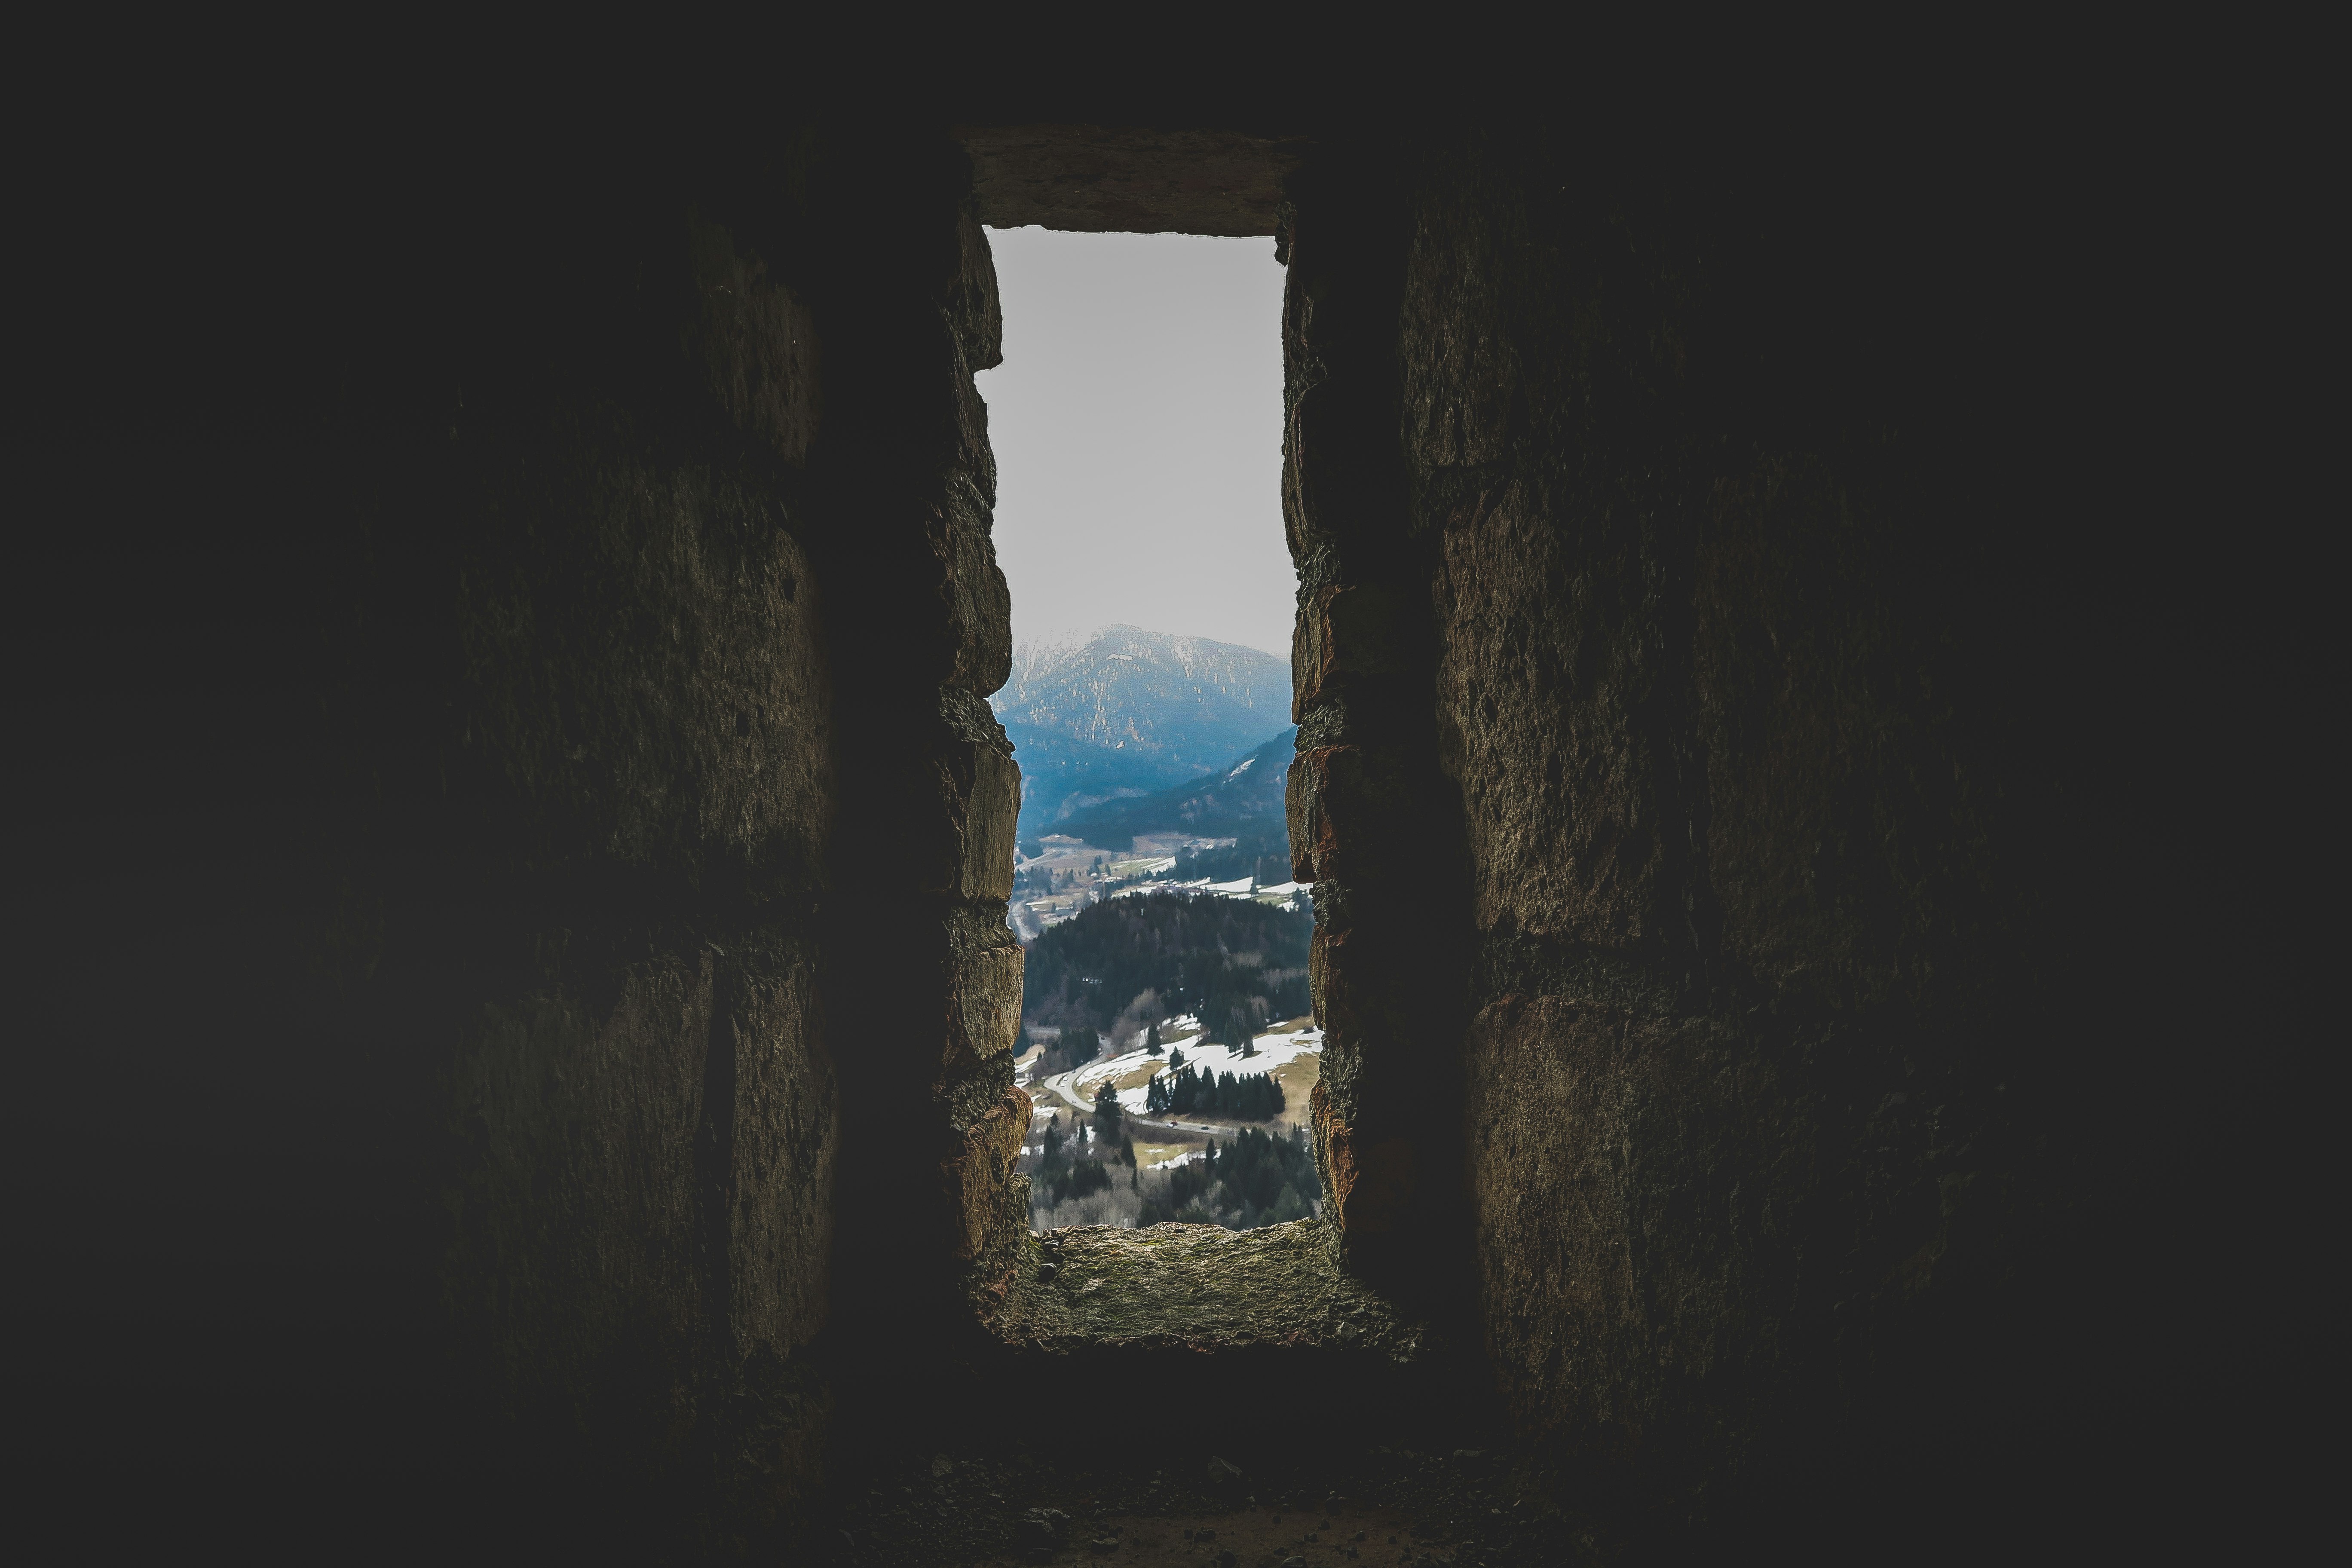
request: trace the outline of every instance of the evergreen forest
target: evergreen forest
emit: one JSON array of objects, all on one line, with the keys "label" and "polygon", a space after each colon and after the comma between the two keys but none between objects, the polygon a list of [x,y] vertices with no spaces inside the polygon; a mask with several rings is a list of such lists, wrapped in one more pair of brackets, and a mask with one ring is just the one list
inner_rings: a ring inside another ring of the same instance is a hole
[{"label": "evergreen forest", "polygon": [[1313,917],[1244,900],[1159,893],[1107,900],[1044,932],[1027,950],[1023,1009],[1024,1022],[1058,1027],[1107,1031],[1128,1004],[1146,991],[1157,991],[1168,1015],[1192,1013],[1200,1017],[1206,1039],[1241,1048],[1266,1020],[1294,1017],[1310,1011],[1307,967]]},{"label": "evergreen forest", "polygon": [[1065,1133],[1058,1116],[1045,1131],[1040,1154],[1022,1161],[1031,1182],[1032,1221],[1041,1228],[1065,1224],[1107,1224],[1142,1226],[1169,1222],[1214,1224],[1234,1231],[1313,1216],[1318,1211],[1324,1191],[1305,1130],[1282,1133],[1244,1127],[1229,1142],[1209,1141],[1203,1157],[1140,1173],[1131,1136],[1107,1136],[1097,1124],[1090,1139],[1084,1121]]},{"label": "evergreen forest", "polygon": [[1221,1150],[1214,1139],[1208,1143],[1205,1159],[1170,1168],[1165,1191],[1146,1194],[1137,1224],[1146,1226],[1171,1221],[1218,1224],[1237,1230],[1310,1216],[1322,1192],[1310,1142],[1302,1128],[1286,1136],[1246,1128]]},{"label": "evergreen forest", "polygon": [[1286,834],[1278,832],[1244,834],[1233,845],[1212,848],[1185,848],[1177,857],[1177,867],[1168,875],[1171,880],[1232,881],[1246,876],[1265,886],[1289,881],[1291,868]]},{"label": "evergreen forest", "polygon": [[1096,1146],[1096,1152],[1108,1156],[1100,1160],[1084,1158],[1087,1146],[1083,1139],[1064,1140],[1057,1119],[1045,1132],[1042,1155],[1032,1176],[1034,1196],[1052,1205],[1107,1190],[1114,1184],[1114,1165],[1123,1166],[1117,1179],[1132,1185],[1136,1163],[1131,1141],[1121,1140],[1116,1146],[1106,1142]]},{"label": "evergreen forest", "polygon": [[1189,1066],[1154,1076],[1146,1089],[1146,1113],[1153,1115],[1213,1115],[1248,1121],[1265,1121],[1278,1115],[1286,1109],[1285,1093],[1270,1074],[1238,1075],[1197,1071]]}]

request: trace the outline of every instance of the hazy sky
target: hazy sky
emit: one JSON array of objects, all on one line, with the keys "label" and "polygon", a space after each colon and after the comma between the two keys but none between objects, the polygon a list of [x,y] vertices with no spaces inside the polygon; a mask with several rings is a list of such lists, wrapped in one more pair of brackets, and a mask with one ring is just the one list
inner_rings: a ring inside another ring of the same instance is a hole
[{"label": "hazy sky", "polygon": [[1282,268],[1271,241],[1176,235],[1076,234],[1026,227],[989,231],[1004,311],[1003,365],[978,375],[1000,474],[993,540],[1011,589],[1014,639],[1115,622],[1252,646],[1287,658],[1297,580],[1284,542],[1280,508]]}]

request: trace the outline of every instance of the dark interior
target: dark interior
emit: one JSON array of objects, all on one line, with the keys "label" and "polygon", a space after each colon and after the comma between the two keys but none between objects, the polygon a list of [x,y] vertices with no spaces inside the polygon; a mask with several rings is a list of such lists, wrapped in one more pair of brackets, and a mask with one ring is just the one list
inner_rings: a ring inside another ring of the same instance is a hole
[{"label": "dark interior", "polygon": [[[2305,888],[2323,835],[2304,513],[2232,443],[2272,382],[2220,377],[2227,291],[2193,257],[2232,212],[2227,181],[2156,129],[2119,151],[2060,117],[1601,136],[1568,115],[1151,100],[1129,112],[1046,93],[691,121],[215,121],[202,136],[100,126],[42,176],[19,308],[12,542],[9,1467],[90,1561],[150,1532],[288,1554],[888,1563],[1012,1561],[1025,1508],[1115,1482],[1073,1437],[1019,1472],[1041,1378],[1138,1390],[1281,1388],[1286,1436],[1164,1397],[1153,1464],[1193,1489],[1214,1454],[1252,1497],[1374,1491],[1386,1452],[1478,1450],[1517,1514],[1464,1563],[2010,1557],[2055,1543],[2250,1542],[2300,1483],[2286,1405],[2322,1378],[2302,1057],[2324,1042]],[[1159,1283],[1122,1239],[1034,1237],[1010,1166],[1029,1111],[1011,1076],[1022,957],[1006,922],[1019,766],[987,704],[1012,655],[981,370],[1002,353],[988,225],[1274,236],[1287,266],[1285,521],[1300,574],[1290,839],[1316,900],[1314,997],[1328,1037],[1314,1124],[1330,1208],[1242,1267],[1203,1254]],[[951,1542],[874,1516],[936,1456],[1016,1479],[963,1498]]]}]

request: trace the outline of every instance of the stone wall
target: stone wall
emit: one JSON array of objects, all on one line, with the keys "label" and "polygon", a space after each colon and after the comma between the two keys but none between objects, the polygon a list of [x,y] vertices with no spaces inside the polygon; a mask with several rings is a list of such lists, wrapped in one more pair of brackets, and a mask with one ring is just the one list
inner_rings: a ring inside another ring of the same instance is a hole
[{"label": "stone wall", "polygon": [[[827,1325],[967,1321],[972,1261],[1005,1241],[1009,1150],[1028,1114],[1009,1077],[1020,964],[1003,920],[1018,776],[984,700],[1009,661],[1008,601],[987,539],[993,472],[971,373],[997,356],[994,289],[961,155],[941,131],[845,133],[701,121],[691,138],[634,126],[537,160],[520,143],[446,136],[205,149],[226,184],[163,157],[130,203],[143,223],[54,297],[91,302],[84,351],[52,366],[56,395],[10,433],[50,527],[24,567],[50,590],[30,616],[15,918],[30,972],[52,977],[16,1029],[37,1065],[8,1096],[29,1212],[11,1373],[58,1484],[109,1488],[135,1451],[180,1451],[147,1500],[166,1513],[239,1505],[264,1475],[312,1477],[271,1530],[399,1490],[405,1529],[471,1513],[532,1521],[532,1546],[644,1531],[648,1552],[728,1553],[794,1529],[825,1475],[836,1389],[865,1345]],[[189,237],[171,299],[140,280],[171,232]],[[145,366],[136,396],[108,367]]]},{"label": "stone wall", "polygon": [[622,125],[601,105],[536,141],[463,123],[91,146],[104,179],[46,197],[45,272],[20,290],[52,327],[5,425],[19,529],[11,790],[10,1392],[23,1469],[94,1523],[223,1514],[242,1531],[503,1517],[530,1555],[578,1540],[648,1557],[774,1550],[824,1494],[831,1454],[1000,1407],[1024,1351],[981,1331],[1032,1252],[1010,1163],[1030,1110],[1010,1080],[1021,965],[1003,920],[1019,773],[987,703],[1011,657],[979,369],[1001,353],[983,200],[1063,223],[1277,230],[1288,268],[1284,520],[1301,577],[1290,823],[1298,876],[1318,881],[1315,988],[1328,1042],[1313,1113],[1348,1293],[1372,1287],[1445,1344],[1482,1343],[1494,1393],[1562,1485],[1686,1524],[1933,1517],[2088,1447],[2108,1462],[2234,1428],[2298,1321],[2289,1045],[2309,933],[2243,867],[2286,755],[2293,641],[2239,636],[2250,549],[2150,566],[2171,456],[2120,438],[2122,348],[2157,303],[2078,256],[2035,149],[1619,143],[1536,123],[1056,131],[1048,107],[966,151],[919,113],[811,124],[746,112]]},{"label": "stone wall", "polygon": [[[1318,879],[1316,995],[1329,1037],[1317,1130],[1352,1267],[1412,1289],[1458,1226],[1475,1237],[1475,1320],[1518,1427],[1682,1521],[1817,1508],[1850,1521],[1999,1469],[2034,1469],[2011,1424],[2103,1433],[2114,1457],[2153,1402],[2215,1397],[2233,1350],[2200,1346],[2193,1397],[2137,1384],[2116,1343],[2149,1348],[2213,1308],[2169,1304],[2121,1238],[2232,1182],[2219,1128],[2247,1126],[2242,1086],[2197,1134],[2194,1004],[2155,976],[2189,902],[2124,847],[2158,823],[2178,784],[2130,735],[2147,702],[2116,677],[2162,634],[2095,585],[2117,521],[2065,480],[2074,456],[2020,437],[2045,406],[2015,370],[2065,340],[2059,302],[2002,260],[2005,226],[2032,221],[2033,184],[1945,186],[1938,211],[1865,148],[1777,148],[1770,156],[1614,145],[1526,125],[1327,140],[1289,181],[1286,514],[1303,585],[1294,658],[1301,731],[1290,796],[1297,875]],[[1459,1103],[1427,1083],[1430,1040],[1463,1040]],[[2043,224],[2053,254],[2082,237]]]},{"label": "stone wall", "polygon": [[[1001,362],[1002,322],[986,240],[970,203],[969,160],[944,133],[892,145],[887,157],[922,176],[934,201],[861,215],[858,288],[874,305],[839,321],[828,342],[856,368],[829,383],[840,438],[824,451],[829,502],[850,525],[839,536],[841,648],[862,670],[857,705],[844,714],[840,896],[832,910],[836,991],[861,998],[858,1048],[842,1056],[844,1105],[854,1108],[840,1189],[835,1368],[844,1384],[845,1442],[902,1430],[907,1409],[937,1398],[948,1367],[979,1338],[969,1293],[1002,1283],[1006,1247],[1026,1236],[1025,1206],[1012,1201],[1009,1169],[1031,1119],[1028,1100],[1012,1082],[1021,986],[1020,949],[1006,922],[1020,784],[1011,746],[985,700],[1010,673],[1010,599],[989,540],[996,479],[972,373]],[[845,211],[866,195],[845,187]]]},{"label": "stone wall", "polygon": [[1313,1106],[1318,1157],[1349,1267],[1413,1298],[1460,1292],[1470,1276],[1453,1083],[1413,1068],[1430,1042],[1460,1035],[1465,962],[1461,817],[1433,742],[1432,677],[1439,646],[1428,593],[1428,546],[1414,532],[1407,476],[1395,437],[1400,395],[1395,342],[1402,218],[1379,159],[1360,148],[1333,150],[1292,178],[1295,207],[1278,243],[1286,263],[1284,521],[1301,584],[1293,661],[1298,754],[1288,781],[1294,875],[1318,887],[1311,974],[1327,1043]]}]

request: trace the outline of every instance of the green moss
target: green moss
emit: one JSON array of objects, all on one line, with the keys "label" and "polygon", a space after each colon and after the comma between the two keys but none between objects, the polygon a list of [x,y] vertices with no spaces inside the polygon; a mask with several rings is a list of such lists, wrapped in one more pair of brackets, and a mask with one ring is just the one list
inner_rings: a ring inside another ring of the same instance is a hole
[{"label": "green moss", "polygon": [[1240,1232],[1210,1226],[1164,1225],[1140,1229],[1078,1226],[1032,1242],[1030,1261],[991,1322],[1000,1338],[1049,1351],[1115,1346],[1218,1351],[1256,1347],[1339,1348],[1412,1362],[1424,1349],[1426,1330],[1339,1267],[1332,1228],[1318,1219]]}]

